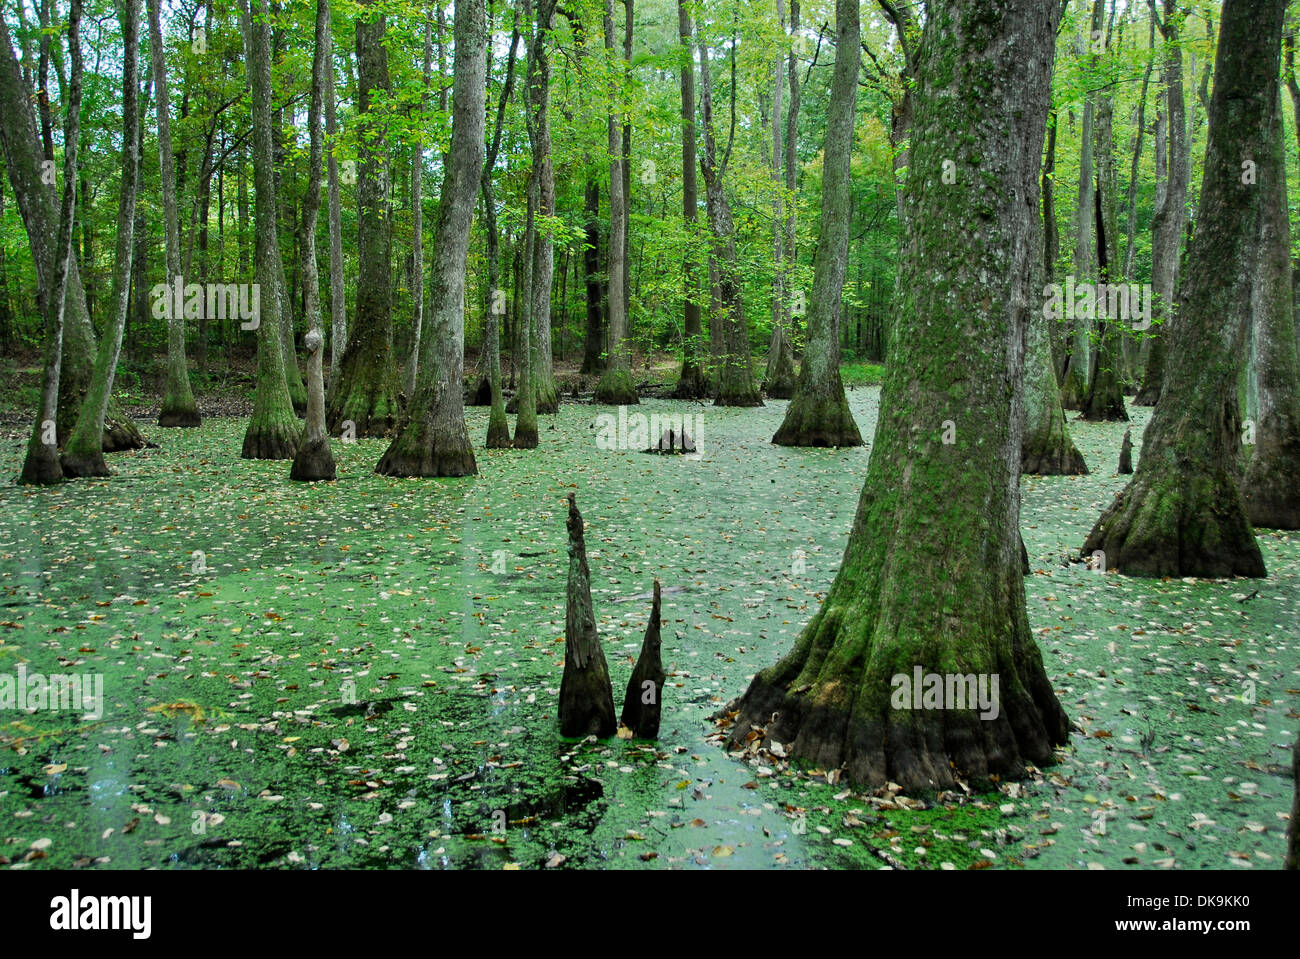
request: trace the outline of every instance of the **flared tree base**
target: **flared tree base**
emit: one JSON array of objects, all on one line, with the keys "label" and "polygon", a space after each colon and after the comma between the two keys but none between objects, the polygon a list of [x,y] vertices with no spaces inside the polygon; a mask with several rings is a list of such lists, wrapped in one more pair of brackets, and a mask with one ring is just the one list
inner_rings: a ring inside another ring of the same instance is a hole
[{"label": "flared tree base", "polygon": [[512,443],[507,416],[503,406],[499,405],[493,407],[489,420],[485,445],[489,449],[508,449],[512,447]]},{"label": "flared tree base", "polygon": [[467,398],[466,405],[478,407],[490,406],[492,401],[491,398],[491,385],[487,377],[485,376],[479,379],[476,385]]},{"label": "flared tree base", "polygon": [[794,396],[797,383],[797,377],[792,352],[787,341],[783,338],[777,353],[769,362],[763,386],[763,390],[769,398],[789,399]]},{"label": "flared tree base", "polygon": [[841,386],[839,397],[811,397],[806,394],[796,396],[787,409],[783,422],[771,442],[781,446],[834,448],[862,446],[863,441]]},{"label": "flared tree base", "polygon": [[1240,487],[1249,522],[1256,528],[1295,530],[1300,527],[1300,446],[1293,442],[1275,450],[1266,451],[1262,448],[1256,450]]},{"label": "flared tree base", "polygon": [[201,426],[201,418],[196,408],[192,405],[188,406],[182,405],[169,405],[165,404],[159,414],[158,423],[159,427],[168,428],[196,428]]},{"label": "flared tree base", "polygon": [[336,467],[328,436],[305,441],[294,455],[290,475],[290,480],[307,482],[320,481],[333,481],[336,477]]},{"label": "flared tree base", "polygon": [[1065,379],[1061,386],[1060,396],[1063,410],[1082,411],[1087,403],[1087,390],[1076,370],[1072,369],[1066,374]]},{"label": "flared tree base", "polygon": [[539,442],[539,435],[535,417],[530,423],[516,421],[515,434],[511,445],[514,449],[529,450],[537,449]]},{"label": "flared tree base", "polygon": [[616,368],[609,368],[604,373],[594,392],[593,402],[608,405],[639,405],[639,399],[630,371]]},{"label": "flared tree base", "polygon": [[1089,471],[1083,456],[1068,437],[1054,437],[1054,441],[1038,443],[1031,437],[1027,437],[1022,447],[1021,468],[1022,475],[1056,476],[1061,475],[1088,475]]},{"label": "flared tree base", "polygon": [[105,418],[102,441],[103,453],[110,453],[145,448],[152,445],[146,441],[136,425],[129,417],[114,408],[110,401],[109,411]]},{"label": "flared tree base", "polygon": [[102,450],[81,451],[65,450],[60,459],[62,471],[65,477],[74,478],[110,477],[112,473],[108,467]]},{"label": "flared tree base", "polygon": [[1082,411],[1082,419],[1089,422],[1128,422],[1130,418],[1125,407],[1123,395],[1116,384],[1100,395],[1096,390],[1088,399]]},{"label": "flared tree base", "polygon": [[[382,384],[386,382],[381,372],[360,381],[354,378],[347,395],[329,396],[326,419],[329,433],[339,435],[347,428],[345,424],[351,423],[352,435],[356,437],[383,438],[392,434],[399,421],[401,409],[395,390]],[[341,386],[346,381],[340,377]]]},{"label": "flared tree base", "polygon": [[462,430],[460,436],[441,437],[422,443],[411,436],[400,434],[383,456],[375,469],[376,474],[400,477],[460,477],[476,475],[478,471],[475,456],[467,434]]},{"label": "flared tree base", "polygon": [[707,378],[699,367],[693,364],[685,364],[677,384],[670,398],[684,400],[698,400],[708,398],[711,394]]},{"label": "flared tree base", "polygon": [[539,389],[537,395],[537,414],[552,415],[558,413],[560,402],[560,397],[556,387],[553,382],[548,388]]},{"label": "flared tree base", "polygon": [[241,455],[245,459],[280,460],[291,459],[295,456],[301,431],[301,426],[296,419],[287,418],[261,422],[251,421],[245,434]]},{"label": "flared tree base", "polygon": [[52,485],[64,482],[66,478],[61,467],[57,450],[53,445],[39,442],[29,442],[22,469],[17,481],[22,485]]},{"label": "flared tree base", "polygon": [[1144,383],[1138,391],[1132,402],[1134,406],[1149,407],[1154,407],[1157,403],[1161,392],[1159,383],[1152,384]]},{"label": "flared tree base", "polygon": [[1046,765],[1054,760],[1054,747],[1067,742],[1068,722],[1042,666],[1041,657],[1026,631],[1019,643],[1003,640],[999,652],[985,649],[998,681],[994,708],[918,708],[910,695],[901,702],[899,676],[913,681],[917,667],[929,672],[938,664],[914,662],[913,644],[896,641],[866,648],[863,672],[822,677],[816,682],[792,688],[813,649],[827,650],[834,642],[836,629],[862,634],[852,614],[829,617],[823,610],[809,627],[815,635],[801,641],[787,659],[756,676],[740,701],[730,735],[732,746],[743,746],[752,730],[758,732],[764,744],[779,742],[791,758],[825,770],[843,768],[846,780],[870,790],[895,781],[911,794],[954,788],[960,778],[975,787],[989,787],[999,779],[1023,778],[1027,764]]},{"label": "flared tree base", "polygon": [[1117,568],[1122,574],[1149,577],[1265,577],[1265,565],[1234,478],[1226,469],[1218,466],[1197,474],[1140,472],[1100,517],[1083,546],[1084,557],[1103,550],[1107,568]]},{"label": "flared tree base", "polygon": [[755,408],[765,406],[761,395],[755,388],[736,392],[719,393],[714,402],[714,406],[725,407]]}]

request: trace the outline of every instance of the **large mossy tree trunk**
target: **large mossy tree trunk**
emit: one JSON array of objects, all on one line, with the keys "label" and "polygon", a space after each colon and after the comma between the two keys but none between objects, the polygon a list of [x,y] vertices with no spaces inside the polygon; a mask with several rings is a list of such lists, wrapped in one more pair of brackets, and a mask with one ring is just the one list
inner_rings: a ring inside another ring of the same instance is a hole
[{"label": "large mossy tree trunk", "polygon": [[569,737],[597,736],[602,738],[611,736],[616,732],[615,712],[609,671],[597,630],[590,588],[590,574],[585,548],[584,524],[573,493],[569,493],[567,526],[569,563],[566,596],[565,656],[559,696],[559,715],[561,735]]},{"label": "large mossy tree trunk", "polygon": [[804,358],[794,395],[772,443],[785,446],[850,447],[862,445],[862,438],[850,410],[840,375],[840,330],[843,286],[847,268],[850,222],[853,208],[851,170],[860,45],[859,0],[836,0],[837,48],[826,126],[820,228],[815,256],[813,289],[807,316]]},{"label": "large mossy tree trunk", "polygon": [[[609,340],[609,352],[603,373],[594,393],[595,403],[614,405],[631,405],[639,403],[631,371],[632,347],[626,304],[627,267],[626,246],[626,210],[627,198],[623,173],[623,141],[621,120],[616,105],[612,104],[607,123],[610,181],[610,227],[608,247],[608,290],[607,301]],[[614,0],[605,0],[604,27],[604,42],[609,61],[613,64],[616,39],[613,17]],[[622,97],[620,82],[618,100]]]},{"label": "large mossy tree trunk", "polygon": [[1224,0],[1209,113],[1210,125],[1197,228],[1188,252],[1184,296],[1175,335],[1168,342],[1167,364],[1160,399],[1143,439],[1142,454],[1134,478],[1097,521],[1083,548],[1086,554],[1103,549],[1108,567],[1139,576],[1265,576],[1265,568],[1237,483],[1242,429],[1237,392],[1256,268],[1264,186],[1243,176],[1242,158],[1267,158],[1276,106],[1282,19],[1287,0]]},{"label": "large mossy tree trunk", "polygon": [[[841,568],[823,605],[783,660],[757,675],[738,706],[731,741],[742,743],[754,727],[805,763],[828,769],[843,767],[848,781],[871,788],[893,780],[908,790],[946,789],[962,777],[978,783],[1025,774],[1025,763],[1046,764],[1067,735],[1067,723],[1030,632],[1026,609],[1018,521],[1023,337],[1036,294],[1031,284],[1041,250],[1036,231],[1038,180],[1059,5],[1032,0],[967,0],[931,6],[918,52],[900,291],[873,454]],[[997,705],[982,720],[979,708],[896,709],[898,676],[910,681],[916,670],[999,679]],[[955,163],[957,184],[942,183],[944,159]]]},{"label": "large mossy tree trunk", "polygon": [[[150,53],[156,110],[167,277],[167,285],[186,284],[182,273],[176,169],[170,130],[170,105],[165,53],[160,22],[160,0],[147,0],[150,41]],[[167,356],[165,384],[158,421],[160,427],[198,427],[200,420],[189,381],[188,364],[185,348],[185,311],[177,308],[178,293],[174,289],[168,299],[167,322]]]},{"label": "large mossy tree trunk", "polygon": [[110,316],[96,355],[92,381],[74,427],[65,445],[61,461],[64,475],[70,477],[110,476],[103,452],[104,424],[121,347],[129,302],[136,205],[140,170],[139,36],[140,0],[122,0],[119,10],[123,32],[123,147],[111,293],[109,300]]},{"label": "large mossy tree trunk", "polygon": [[1258,415],[1256,442],[1241,488],[1249,520],[1255,527],[1300,530],[1300,368],[1294,322],[1290,251],[1291,244],[1284,157],[1283,116],[1280,103],[1276,109],[1267,154],[1258,160],[1258,179],[1263,201],[1257,271],[1251,302],[1251,310],[1258,379]]},{"label": "large mossy tree trunk", "polygon": [[[41,176],[44,158],[33,105],[37,100],[24,80],[6,24],[0,20],[0,99],[8,106],[0,112],[0,145],[3,149],[5,165],[30,244],[39,242],[43,254],[52,257],[43,267],[35,246],[31,247],[38,271],[53,264],[51,245],[58,233],[58,210],[53,189]],[[58,441],[63,444],[71,434],[91,384],[97,347],[76,258],[72,259],[68,276],[61,353],[56,433]],[[102,441],[104,453],[143,448],[147,444],[136,426],[110,394],[106,414]]]},{"label": "large mossy tree trunk", "polygon": [[355,436],[383,437],[390,433],[399,420],[398,377],[393,351],[391,254],[392,242],[391,203],[389,192],[390,161],[385,130],[391,86],[385,41],[386,16],[376,8],[375,0],[366,0],[356,22],[356,44],[358,95],[357,231],[359,269],[356,292],[356,309],[337,381],[332,383],[327,403],[327,422],[331,433],[338,433],[350,422]]},{"label": "large mossy tree trunk", "polygon": [[419,384],[393,442],[376,467],[376,473],[393,476],[467,476],[478,472],[464,417],[463,380],[465,276],[470,229],[483,169],[484,151],[487,31],[486,0],[459,0],[454,15],[455,52],[453,73],[452,134],[433,238],[434,264],[430,282],[429,329],[420,363]]},{"label": "large mossy tree trunk", "polygon": [[260,287],[260,313],[257,331],[257,368],[253,411],[244,436],[241,457],[247,459],[290,459],[295,455],[301,430],[293,408],[287,381],[279,326],[283,320],[283,287],[278,236],[271,101],[271,33],[266,0],[250,0],[240,8],[245,38],[252,107],[252,144],[254,177],[255,256],[257,281]]},{"label": "large mossy tree trunk", "polygon": [[[695,241],[698,228],[698,194],[692,25],[687,0],[678,0],[678,32],[683,54],[680,76],[682,145],[682,192],[683,215],[689,239]],[[701,399],[709,395],[709,382],[704,370],[705,342],[702,326],[700,262],[697,249],[692,249],[688,253],[683,265],[684,303],[683,308],[683,357],[681,373],[672,397],[679,399]]]},{"label": "large mossy tree trunk", "polygon": [[[1136,405],[1155,406],[1160,397],[1165,374],[1168,341],[1176,321],[1175,298],[1180,267],[1180,252],[1187,215],[1187,194],[1190,182],[1190,146],[1187,135],[1183,86],[1182,53],[1179,31],[1183,16],[1174,0],[1165,0],[1165,14],[1163,20],[1152,13],[1164,40],[1163,84],[1165,89],[1165,116],[1157,119],[1157,194],[1152,223],[1152,285],[1155,298],[1152,317],[1153,329],[1146,352],[1146,362],[1141,387],[1134,401]],[[1162,181],[1159,176],[1161,166],[1168,173]]]},{"label": "large mossy tree trunk", "polygon": [[308,184],[303,201],[300,264],[305,312],[310,328],[304,341],[309,353],[305,427],[291,466],[290,479],[301,481],[333,480],[337,473],[325,421],[323,367],[324,337],[320,306],[315,238],[321,197],[321,172],[323,153],[322,111],[325,85],[332,82],[332,38],[329,0],[317,0],[314,52],[308,124],[310,142]]},{"label": "large mossy tree trunk", "polygon": [[764,405],[753,374],[748,321],[742,300],[742,282],[732,212],[724,187],[724,178],[734,140],[730,138],[726,152],[720,157],[716,142],[713,105],[713,91],[709,48],[700,39],[699,46],[704,154],[700,170],[705,181],[706,207],[712,235],[712,266],[716,271],[714,312],[717,326],[715,342],[716,381],[715,406],[755,407]]}]

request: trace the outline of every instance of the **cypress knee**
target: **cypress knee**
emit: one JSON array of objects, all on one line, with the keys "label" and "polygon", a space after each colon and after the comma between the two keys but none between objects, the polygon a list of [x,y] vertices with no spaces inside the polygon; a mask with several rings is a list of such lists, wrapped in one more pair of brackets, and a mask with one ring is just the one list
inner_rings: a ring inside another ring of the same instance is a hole
[{"label": "cypress knee", "polygon": [[612,689],[607,665],[596,629],[590,589],[590,576],[585,549],[583,520],[576,506],[575,493],[568,496],[569,567],[566,604],[565,661],[560,691],[559,716],[562,736],[578,737],[594,734],[602,738],[612,736],[616,730]]},{"label": "cypress knee", "polygon": [[652,610],[639,657],[627,686],[620,722],[631,730],[636,738],[657,739],[659,730],[661,713],[661,697],[666,677],[661,661],[661,647],[660,582],[654,580]]},{"label": "cypress knee", "polygon": [[1118,473],[1121,475],[1131,475],[1133,472],[1132,459],[1132,452],[1131,429],[1127,429],[1124,435],[1119,460]]}]

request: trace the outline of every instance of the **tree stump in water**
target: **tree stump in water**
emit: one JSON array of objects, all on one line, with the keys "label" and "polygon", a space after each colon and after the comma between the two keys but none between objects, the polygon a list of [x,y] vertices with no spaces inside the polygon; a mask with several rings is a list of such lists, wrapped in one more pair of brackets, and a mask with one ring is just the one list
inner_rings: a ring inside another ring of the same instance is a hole
[{"label": "tree stump in water", "polygon": [[652,609],[640,654],[626,689],[625,698],[620,720],[637,738],[654,739],[658,737],[661,712],[661,698],[666,676],[661,663],[661,649],[660,582],[656,579],[654,584]]},{"label": "tree stump in water", "polygon": [[1131,429],[1127,429],[1124,435],[1120,455],[1118,471],[1119,475],[1129,475],[1133,474],[1132,459]]},{"label": "tree stump in water", "polygon": [[658,441],[642,452],[667,455],[695,453],[697,449],[695,441],[686,430],[678,431],[670,428],[663,431]]},{"label": "tree stump in water", "polygon": [[559,714],[562,736],[581,737],[593,734],[601,738],[615,735],[616,726],[611,684],[607,665],[596,629],[590,589],[590,575],[585,549],[583,520],[576,506],[575,494],[570,493],[567,525],[569,537],[569,565],[566,604],[565,659],[560,691]]},{"label": "tree stump in water", "polygon": [[1284,864],[1284,869],[1291,870],[1300,869],[1300,737],[1293,748],[1293,771],[1295,776],[1296,786],[1290,820],[1288,852]]}]

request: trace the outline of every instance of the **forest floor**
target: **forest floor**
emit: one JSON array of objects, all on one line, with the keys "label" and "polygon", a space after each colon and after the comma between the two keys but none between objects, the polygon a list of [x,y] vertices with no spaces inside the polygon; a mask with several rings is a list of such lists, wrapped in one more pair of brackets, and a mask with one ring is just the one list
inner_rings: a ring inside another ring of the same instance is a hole
[{"label": "forest floor", "polygon": [[[243,419],[209,418],[199,431],[144,429],[162,447],[112,456],[116,477],[37,490],[0,485],[0,673],[102,675],[104,713],[0,711],[0,863],[16,867],[532,867],[1279,868],[1283,859],[1300,688],[1300,537],[1261,531],[1266,581],[1134,580],[1065,562],[1124,480],[1114,474],[1124,424],[1070,424],[1093,476],[1025,479],[1022,525],[1033,572],[1026,580],[1030,618],[1050,676],[1075,728],[1057,763],[996,792],[916,800],[887,791],[865,796],[825,776],[724,751],[712,716],[786,650],[817,608],[838,567],[870,453],[772,447],[786,402],[746,411],[651,399],[629,412],[699,414],[700,458],[662,457],[597,446],[596,407],[568,402],[543,424],[538,452],[478,452],[479,477],[445,481],[395,480],[372,473],[385,442],[336,443],[337,483],[291,484],[286,463],[239,460]],[[660,742],[562,740],[555,715],[562,662],[567,560],[564,497],[574,489],[585,518],[597,622],[620,703],[648,617],[653,578],[663,583],[664,714]],[[874,435],[879,388],[849,392],[864,437]],[[21,436],[0,440],[0,476],[20,468]],[[481,441],[488,411],[469,409],[470,435]],[[1133,409],[1135,445],[1150,411]]]}]

